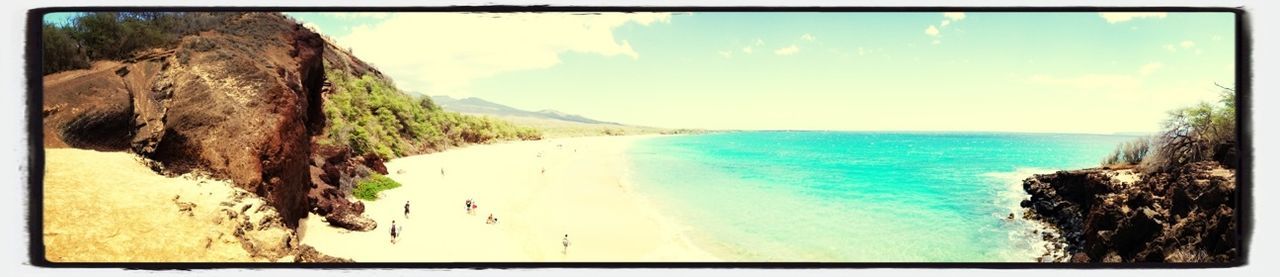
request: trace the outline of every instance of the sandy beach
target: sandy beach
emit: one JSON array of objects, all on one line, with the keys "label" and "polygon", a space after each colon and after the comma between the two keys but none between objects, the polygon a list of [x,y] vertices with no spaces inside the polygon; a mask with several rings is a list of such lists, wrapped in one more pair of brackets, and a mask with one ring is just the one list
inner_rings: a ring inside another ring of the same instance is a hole
[{"label": "sandy beach", "polygon": [[[626,180],[625,152],[632,143],[653,136],[618,136],[570,138],[470,146],[437,153],[394,159],[386,163],[390,178],[402,183],[402,187],[383,192],[379,201],[365,201],[366,214],[378,222],[378,228],[368,232],[354,232],[329,226],[320,216],[308,216],[301,231],[302,242],[330,255],[354,259],[358,262],[562,262],[718,261],[716,257],[692,245],[682,234],[682,227],[658,212],[643,195],[633,192]],[[393,221],[403,230],[400,239],[392,245],[388,228]],[[465,212],[466,199],[474,199],[479,207],[473,215]],[[571,242],[566,253],[560,241],[567,233]],[[485,224],[489,213],[498,218],[498,224]],[[412,205],[408,219],[403,213],[406,200]]]},{"label": "sandy beach", "polygon": [[[247,248],[267,249],[281,245],[243,241],[234,234],[245,225],[262,226],[266,217],[274,215],[274,211],[258,212],[265,202],[227,182],[188,175],[173,178],[159,175],[141,163],[135,155],[121,152],[103,152],[79,149],[44,149],[46,159],[43,206],[43,239],[47,259],[54,262],[229,262],[276,261],[269,257],[255,256]],[[253,228],[252,233],[275,239],[291,236],[292,231],[281,228]],[[245,243],[256,244],[246,248]]]}]

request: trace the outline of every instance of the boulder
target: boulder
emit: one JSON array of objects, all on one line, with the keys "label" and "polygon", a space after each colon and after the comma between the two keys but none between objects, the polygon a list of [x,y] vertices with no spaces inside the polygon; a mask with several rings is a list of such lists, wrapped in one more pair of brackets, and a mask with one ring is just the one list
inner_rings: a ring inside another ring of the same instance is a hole
[{"label": "boulder", "polygon": [[377,228],[377,223],[373,220],[367,217],[354,212],[338,211],[326,216],[326,220],[330,225],[341,228],[357,231],[369,231]]}]

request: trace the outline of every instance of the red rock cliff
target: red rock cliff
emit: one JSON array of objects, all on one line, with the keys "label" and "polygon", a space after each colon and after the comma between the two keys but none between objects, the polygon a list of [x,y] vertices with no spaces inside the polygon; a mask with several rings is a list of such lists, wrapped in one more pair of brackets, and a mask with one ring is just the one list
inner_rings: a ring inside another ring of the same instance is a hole
[{"label": "red rock cliff", "polygon": [[217,28],[184,38],[172,49],[156,49],[130,60],[97,62],[92,69],[61,72],[45,76],[43,110],[45,147],[70,147],[112,151],[130,150],[159,162],[158,169],[170,173],[201,171],[233,181],[236,185],[266,198],[290,227],[296,227],[298,219],[305,216],[308,210],[307,194],[311,189],[309,168],[311,152],[310,136],[323,127],[321,88],[324,82],[323,59],[325,43],[318,35],[282,15],[270,13],[246,13],[229,19]]}]

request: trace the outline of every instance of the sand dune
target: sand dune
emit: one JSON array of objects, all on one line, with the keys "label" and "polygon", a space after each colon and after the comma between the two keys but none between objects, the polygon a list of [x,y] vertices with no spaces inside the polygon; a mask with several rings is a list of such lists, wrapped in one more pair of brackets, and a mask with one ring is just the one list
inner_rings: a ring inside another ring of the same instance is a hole
[{"label": "sand dune", "polygon": [[[573,138],[474,146],[433,154],[395,159],[387,163],[391,178],[403,183],[402,187],[383,192],[383,199],[366,202],[366,214],[379,222],[378,228],[369,232],[352,232],[328,226],[320,216],[308,216],[302,241],[322,252],[363,262],[446,262],[673,261],[717,261],[715,257],[693,246],[684,237],[679,226],[661,215],[640,195],[632,192],[626,180],[625,151],[631,143],[647,136]],[[393,219],[403,229],[400,240],[392,245],[388,229]],[[473,216],[465,212],[465,201],[473,198],[480,208]],[[561,238],[569,234],[571,246],[562,254]],[[407,219],[402,210],[406,201],[411,202],[411,213]],[[490,212],[500,220],[498,224],[485,224]]]}]

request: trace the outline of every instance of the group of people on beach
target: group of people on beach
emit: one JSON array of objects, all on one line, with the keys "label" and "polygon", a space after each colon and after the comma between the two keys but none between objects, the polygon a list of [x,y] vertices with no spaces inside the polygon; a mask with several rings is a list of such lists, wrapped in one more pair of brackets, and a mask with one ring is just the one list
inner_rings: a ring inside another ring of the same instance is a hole
[{"label": "group of people on beach", "polygon": [[[390,228],[391,243],[395,244],[403,233],[402,226],[397,225],[396,221],[392,220]],[[478,207],[478,203],[471,198],[465,199],[465,209],[467,214],[474,215]],[[566,233],[561,241],[562,247],[562,254],[567,254],[567,250],[571,243]],[[486,224],[497,224],[499,219],[490,212],[486,220]],[[409,219],[410,213],[410,201],[406,201],[404,205],[404,216],[406,220]],[[445,175],[443,166],[440,170],[441,177]],[[544,155],[541,151],[536,155],[540,158]],[[545,174],[546,168],[542,166],[541,173]],[[564,145],[557,145],[558,148],[562,148]]]},{"label": "group of people on beach", "polygon": [[467,215],[468,214],[474,214],[475,210],[477,210],[478,206],[475,201],[469,198],[465,201]]},{"label": "group of people on beach", "polygon": [[[478,208],[477,202],[472,199],[468,198],[465,202],[466,213],[473,216]],[[486,224],[494,224],[498,223],[498,219],[491,212],[486,219]]]},{"label": "group of people on beach", "polygon": [[[397,226],[395,221],[393,219],[390,227],[391,243],[394,244],[398,241],[398,237],[402,234],[402,226]],[[409,219],[410,209],[410,202],[406,201],[404,208],[404,213],[405,219]]]}]

